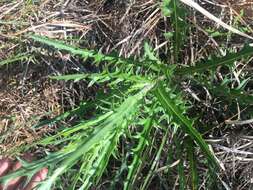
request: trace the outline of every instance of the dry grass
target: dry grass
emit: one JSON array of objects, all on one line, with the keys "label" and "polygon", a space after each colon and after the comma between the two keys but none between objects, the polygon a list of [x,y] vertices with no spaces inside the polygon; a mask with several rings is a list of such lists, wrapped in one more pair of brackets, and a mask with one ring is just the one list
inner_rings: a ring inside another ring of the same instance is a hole
[{"label": "dry grass", "polygon": [[[47,75],[39,66],[25,65],[22,68],[22,66],[6,68],[0,71],[2,78],[0,82],[0,116],[1,120],[0,122],[1,144],[0,149],[2,154],[16,154],[13,150],[23,145],[31,143],[38,139],[50,129],[37,130],[30,128],[43,119],[53,117],[61,113],[62,109],[60,103],[60,86],[49,82],[46,78]],[[23,72],[24,68],[27,71]]]}]

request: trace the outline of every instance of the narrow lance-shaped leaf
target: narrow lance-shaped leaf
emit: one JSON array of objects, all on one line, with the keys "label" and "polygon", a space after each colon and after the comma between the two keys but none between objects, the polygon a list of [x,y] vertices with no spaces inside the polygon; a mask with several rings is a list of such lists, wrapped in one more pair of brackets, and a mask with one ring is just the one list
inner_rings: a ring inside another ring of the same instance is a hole
[{"label": "narrow lance-shaped leaf", "polygon": [[5,65],[12,63],[16,63],[15,62],[24,60],[29,58],[30,56],[27,54],[20,54],[18,55],[17,55],[11,58],[5,59],[7,60],[0,61],[0,68]]},{"label": "narrow lance-shaped leaf", "polygon": [[149,67],[154,71],[159,71],[159,68],[156,66],[155,61],[151,68],[149,65],[145,65],[144,62],[139,61],[132,58],[126,58],[120,57],[116,55],[112,54],[106,54],[106,55],[99,52],[93,50],[83,49],[66,44],[60,41],[50,39],[42,36],[36,35],[29,35],[28,37],[34,40],[35,41],[51,46],[59,50],[64,50],[72,54],[73,55],[78,55],[83,57],[84,58],[91,58],[96,62],[98,63],[104,61],[111,63],[133,64],[136,66],[138,65],[139,66],[149,68]]},{"label": "narrow lance-shaped leaf", "polygon": [[175,70],[175,74],[184,75],[190,75],[199,72],[201,72],[209,70],[213,70],[220,66],[231,65],[235,62],[234,61],[244,58],[248,56],[253,55],[253,48],[249,46],[246,46],[240,51],[236,53],[230,53],[227,55],[223,57],[217,58],[213,58],[209,60],[201,62],[202,63],[197,63],[196,66],[194,66],[183,68],[178,68]]},{"label": "narrow lance-shaped leaf", "polygon": [[216,166],[217,164],[216,160],[213,155],[209,149],[207,144],[204,140],[201,135],[193,126],[193,121],[189,120],[186,116],[183,115],[181,111],[174,102],[161,83],[160,81],[154,91],[154,93],[164,110],[168,112],[172,118],[176,123],[180,124],[181,129],[193,139],[199,146],[207,158]]},{"label": "narrow lance-shaped leaf", "polygon": [[130,59],[126,59],[122,58],[122,59],[116,56],[109,55],[105,55],[101,53],[91,50],[78,48],[70,45],[65,44],[62,42],[55,40],[50,39],[42,36],[34,35],[29,35],[30,38],[41,43],[48,45],[60,50],[64,50],[69,52],[73,55],[79,55],[85,58],[93,58],[98,61],[96,62],[107,61],[111,62],[114,61],[120,61],[125,62],[130,61]]},{"label": "narrow lance-shaped leaf", "polygon": [[173,36],[173,45],[174,61],[175,65],[178,61],[178,59],[180,52],[180,50],[183,44],[185,36],[186,27],[187,25],[185,21],[185,10],[182,9],[184,8],[181,8],[178,0],[171,0],[172,13],[171,17],[174,29]]},{"label": "narrow lance-shaped leaf", "polygon": [[147,78],[137,75],[118,72],[117,71],[115,72],[110,73],[108,72],[99,73],[85,74],[74,74],[58,76],[53,76],[49,77],[52,79],[59,80],[64,80],[66,81],[73,80],[76,82],[80,80],[87,79],[88,79],[92,81],[96,81],[97,83],[101,83],[106,82],[112,79],[124,80],[134,82],[150,82]]}]

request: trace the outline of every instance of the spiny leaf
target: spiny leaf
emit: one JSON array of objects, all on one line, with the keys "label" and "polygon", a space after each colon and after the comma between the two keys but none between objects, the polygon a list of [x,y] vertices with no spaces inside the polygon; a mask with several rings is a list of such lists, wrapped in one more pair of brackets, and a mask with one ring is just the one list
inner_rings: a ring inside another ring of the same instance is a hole
[{"label": "spiny leaf", "polygon": [[193,126],[193,121],[188,119],[187,117],[182,114],[182,112],[175,103],[175,102],[171,97],[166,91],[162,84],[162,82],[159,82],[155,90],[154,89],[154,93],[161,105],[167,112],[172,118],[175,122],[179,124],[182,130],[192,138],[199,146],[208,159],[209,159],[216,167],[217,163],[213,155],[209,149],[207,144],[206,143],[203,139],[201,135]]},{"label": "spiny leaf", "polygon": [[69,45],[63,43],[63,42],[55,40],[50,39],[42,36],[36,35],[29,35],[30,38],[41,43],[48,45],[60,50],[64,50],[69,52],[73,55],[79,55],[85,58],[93,58],[98,61],[100,62],[103,61],[107,61],[111,62],[118,61],[130,62],[130,59],[123,59],[122,57],[122,61],[119,57],[111,55],[104,55],[101,53],[91,50],[83,49],[79,48]]},{"label": "spiny leaf", "polygon": [[77,48],[73,46],[64,44],[60,41],[50,39],[42,36],[36,35],[29,35],[30,38],[41,43],[51,46],[55,47],[56,49],[63,50],[67,51],[73,54],[74,55],[80,55],[84,57],[93,57],[94,55],[94,53],[92,51],[84,49]]},{"label": "spiny leaf", "polygon": [[149,68],[155,71],[159,69],[155,65],[151,65],[151,67],[145,64],[145,62],[141,62],[130,57],[131,58],[126,58],[120,57],[114,54],[108,54],[106,55],[96,51],[92,50],[78,48],[64,43],[60,41],[50,39],[42,36],[36,35],[29,35],[28,37],[34,40],[35,41],[51,46],[59,50],[63,50],[67,51],[73,55],[78,55],[83,57],[84,58],[91,58],[97,62],[101,62],[103,61],[116,64],[130,65],[133,64],[136,66],[138,65],[139,66]]},{"label": "spiny leaf", "polygon": [[90,134],[82,140],[68,157],[64,158],[52,175],[40,188],[44,190],[51,186],[55,182],[57,178],[75,164],[79,160],[81,156],[87,153],[95,147],[107,140],[114,132],[120,130],[122,133],[122,128],[126,127],[128,120],[131,120],[137,109],[143,97],[153,88],[153,84],[146,84],[148,85],[138,93],[134,95],[127,98],[115,111],[115,113],[106,118],[102,123],[95,127],[91,134]]},{"label": "spiny leaf", "polygon": [[43,145],[47,145],[51,143],[55,144],[55,142],[58,138],[62,136],[63,137],[67,139],[69,137],[75,133],[82,131],[91,127],[91,126],[95,126],[99,124],[99,123],[103,121],[111,115],[113,114],[113,111],[112,111],[105,113],[106,114],[96,116],[96,117],[91,119],[87,121],[81,122],[81,123],[70,128],[64,128],[64,129],[60,131],[56,134],[52,136],[47,137],[38,142],[37,144]]},{"label": "spiny leaf", "polygon": [[76,82],[80,80],[87,79],[91,80],[90,85],[88,86],[92,86],[95,83],[103,83],[111,80],[112,79],[116,79],[118,80],[114,80],[113,84],[116,84],[122,81],[140,82],[142,83],[151,82],[145,77],[141,77],[143,76],[136,75],[129,73],[124,73],[117,71],[112,73],[104,71],[105,72],[100,73],[84,74],[74,74],[58,76],[53,76],[49,77],[52,79],[59,80],[64,80],[66,81],[73,80]]},{"label": "spiny leaf", "polygon": [[184,75],[191,75],[195,73],[201,72],[209,70],[213,70],[220,66],[231,65],[235,62],[233,61],[239,60],[248,56],[253,55],[253,47],[247,46],[245,46],[242,50],[236,53],[230,53],[227,55],[223,57],[217,58],[213,58],[209,60],[201,62],[202,63],[197,63],[196,66],[193,66],[185,68],[178,68],[175,70],[175,74]]},{"label": "spiny leaf", "polygon": [[134,183],[139,169],[142,163],[141,158],[141,156],[145,147],[147,144],[146,142],[147,140],[152,127],[152,118],[147,118],[149,119],[146,119],[142,133],[140,134],[139,141],[137,146],[134,150],[134,157],[132,162],[128,168],[128,174],[126,180],[124,184],[124,190],[128,190],[133,188],[132,187]]},{"label": "spiny leaf", "polygon": [[[98,148],[102,148],[102,150],[98,151],[97,154],[93,151],[91,155],[93,158],[94,156],[94,160],[91,160],[90,158],[87,160],[83,160],[83,166],[80,170],[85,173],[82,177],[82,185],[80,189],[89,189],[91,185],[95,185],[98,182],[106,167],[110,157],[116,146],[120,135],[121,135],[121,132],[116,130],[112,136],[113,137],[108,137],[108,139]],[[87,167],[87,162],[88,162],[91,161],[90,167]]]},{"label": "spiny leaf", "polygon": [[161,62],[157,56],[155,54],[153,50],[149,45],[150,44],[146,43],[144,45],[145,57],[147,57],[149,61],[150,60],[154,61],[158,64],[161,64]]},{"label": "spiny leaf", "polygon": [[27,54],[19,54],[11,58],[5,59],[7,60],[0,61],[0,68],[5,65],[12,63],[16,63],[14,62],[25,60],[29,58],[29,55]]}]

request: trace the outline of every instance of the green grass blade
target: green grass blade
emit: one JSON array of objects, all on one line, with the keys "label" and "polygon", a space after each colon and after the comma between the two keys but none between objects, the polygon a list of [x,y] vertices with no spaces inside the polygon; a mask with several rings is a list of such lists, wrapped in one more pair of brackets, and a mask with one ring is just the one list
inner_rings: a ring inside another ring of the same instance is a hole
[{"label": "green grass blade", "polygon": [[190,169],[191,189],[193,190],[197,190],[198,188],[198,176],[196,164],[196,158],[194,152],[194,145],[192,139],[188,138],[185,142],[187,150],[187,153],[190,165]]},{"label": "green grass blade", "polygon": [[179,179],[179,190],[183,190],[187,189],[186,184],[186,180],[184,171],[184,167],[183,152],[184,148],[182,143],[180,139],[179,139],[177,135],[176,135],[174,139],[176,147],[176,152],[177,160],[180,160],[178,166],[177,164],[177,168]]},{"label": "green grass blade", "polygon": [[140,189],[141,190],[146,190],[151,182],[152,179],[155,173],[155,168],[156,170],[159,163],[159,161],[161,157],[162,151],[166,143],[168,136],[169,128],[167,128],[165,133],[162,139],[162,141],[160,145],[158,150],[157,151],[156,155],[151,166],[147,176],[146,176],[143,184]]}]

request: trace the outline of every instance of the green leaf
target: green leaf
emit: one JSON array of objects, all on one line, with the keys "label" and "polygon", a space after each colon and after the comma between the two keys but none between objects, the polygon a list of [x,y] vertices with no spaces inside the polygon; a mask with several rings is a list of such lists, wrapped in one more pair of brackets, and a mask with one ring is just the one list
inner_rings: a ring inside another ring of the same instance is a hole
[{"label": "green leaf", "polygon": [[87,78],[88,74],[72,74],[68,75],[56,76],[50,76],[51,79],[60,80],[66,80],[64,81],[74,80],[76,82],[81,80]]},{"label": "green leaf", "polygon": [[145,121],[143,130],[140,135],[137,147],[133,150],[134,157],[132,162],[128,168],[128,174],[126,180],[124,184],[124,190],[127,190],[132,189],[134,183],[137,176],[138,171],[140,168],[142,164],[141,157],[144,150],[147,144],[148,137],[150,133],[152,126],[153,122],[152,118],[149,118]]},{"label": "green leaf", "polygon": [[163,15],[167,17],[171,16],[171,15],[173,11],[171,9],[170,4],[171,0],[163,0],[161,8]]},{"label": "green leaf", "polygon": [[183,154],[184,148],[182,142],[178,137],[177,134],[174,139],[176,147],[176,154],[177,160],[180,160],[178,165],[177,166],[178,173],[179,177],[179,190],[183,190],[187,189],[186,186],[186,182],[184,170],[184,165]]},{"label": "green leaf", "polygon": [[[73,152],[61,162],[58,167],[53,173],[48,180],[44,182],[40,188],[41,190],[47,189],[49,187],[51,187],[58,177],[65,172],[76,163],[82,156],[87,154],[98,146],[103,148],[102,149],[107,147],[111,147],[110,144],[105,145],[108,140],[111,144],[110,138],[113,134],[113,137],[116,131],[120,134],[116,134],[117,138],[122,134],[124,128],[127,127],[127,123],[133,118],[138,108],[141,101],[146,94],[153,88],[153,84],[147,84],[143,89],[136,94],[128,97],[115,111],[115,112],[108,117],[101,123],[97,126],[93,128],[95,129],[87,136],[87,134],[79,143],[78,141],[76,147],[70,146]],[[108,148],[109,153],[104,152],[103,154],[106,154],[108,157],[111,153],[112,149],[114,150],[115,146],[109,150]],[[87,183],[88,186],[91,183]],[[115,142],[115,139],[112,141]],[[70,148],[66,148],[67,150]]]},{"label": "green leaf", "polygon": [[190,165],[191,185],[191,189],[193,190],[197,190],[198,188],[198,177],[196,163],[196,155],[194,153],[194,145],[192,139],[188,138],[185,141],[186,146],[187,150],[187,153]]},{"label": "green leaf", "polygon": [[188,119],[187,117],[182,114],[182,112],[176,104],[174,100],[166,91],[161,82],[159,82],[155,90],[154,89],[154,93],[161,105],[164,109],[172,118],[177,124],[179,124],[182,130],[191,137],[191,139],[195,141],[199,146],[206,157],[216,166],[217,164],[216,160],[213,155],[209,149],[207,144],[203,139],[201,135],[193,126],[193,121]]},{"label": "green leaf", "polygon": [[7,60],[0,61],[0,68],[5,65],[12,63],[16,63],[14,62],[25,60],[29,58],[29,55],[27,54],[19,54],[11,58],[5,59]]},{"label": "green leaf", "polygon": [[68,52],[72,54],[73,55],[78,55],[83,57],[84,58],[91,58],[96,62],[101,62],[103,61],[116,64],[129,65],[133,65],[133,64],[137,66],[137,65],[142,67],[145,66],[145,62],[141,62],[132,58],[126,58],[120,57],[114,54],[108,54],[106,55],[96,51],[92,50],[78,48],[73,46],[69,45],[57,40],[53,40],[42,36],[36,35],[28,35],[29,38],[33,39],[33,40],[53,47],[59,50],[63,50]]},{"label": "green leaf", "polygon": [[184,43],[187,26],[187,24],[185,21],[185,14],[186,10],[184,10],[181,6],[180,2],[177,0],[163,0],[162,8],[162,12],[164,15],[165,16],[169,16],[171,20],[173,28],[174,31],[171,33],[168,33],[164,34],[168,37],[171,34],[173,35],[173,47],[174,63],[177,63],[178,61],[181,48],[182,47]]},{"label": "green leaf", "polygon": [[154,159],[153,160],[152,164],[146,177],[145,178],[143,183],[140,189],[140,190],[144,190],[147,189],[152,180],[152,179],[155,174],[155,169],[157,169],[159,163],[160,157],[161,159],[162,150],[163,150],[167,140],[168,136],[169,128],[167,128],[164,135],[163,136],[161,143],[156,153],[156,155]]},{"label": "green leaf", "polygon": [[56,153],[50,153],[44,158],[40,160],[29,163],[23,162],[26,163],[23,167],[19,169],[14,172],[4,176],[0,177],[0,183],[3,184],[8,184],[9,181],[15,178],[22,176],[32,177],[36,172],[45,167],[55,165],[53,164],[61,161],[65,158],[69,156],[68,152],[64,153],[62,152],[58,152]]},{"label": "green leaf", "polygon": [[197,63],[196,66],[193,66],[185,68],[178,68],[175,70],[175,74],[182,75],[191,75],[195,73],[198,73],[203,72],[209,70],[214,70],[218,67],[221,66],[225,66],[232,65],[234,62],[243,58],[245,58],[253,54],[253,47],[247,46],[245,46],[242,50],[236,53],[230,53],[227,55],[223,57],[217,58],[213,58],[209,60],[201,62],[202,63]]}]

